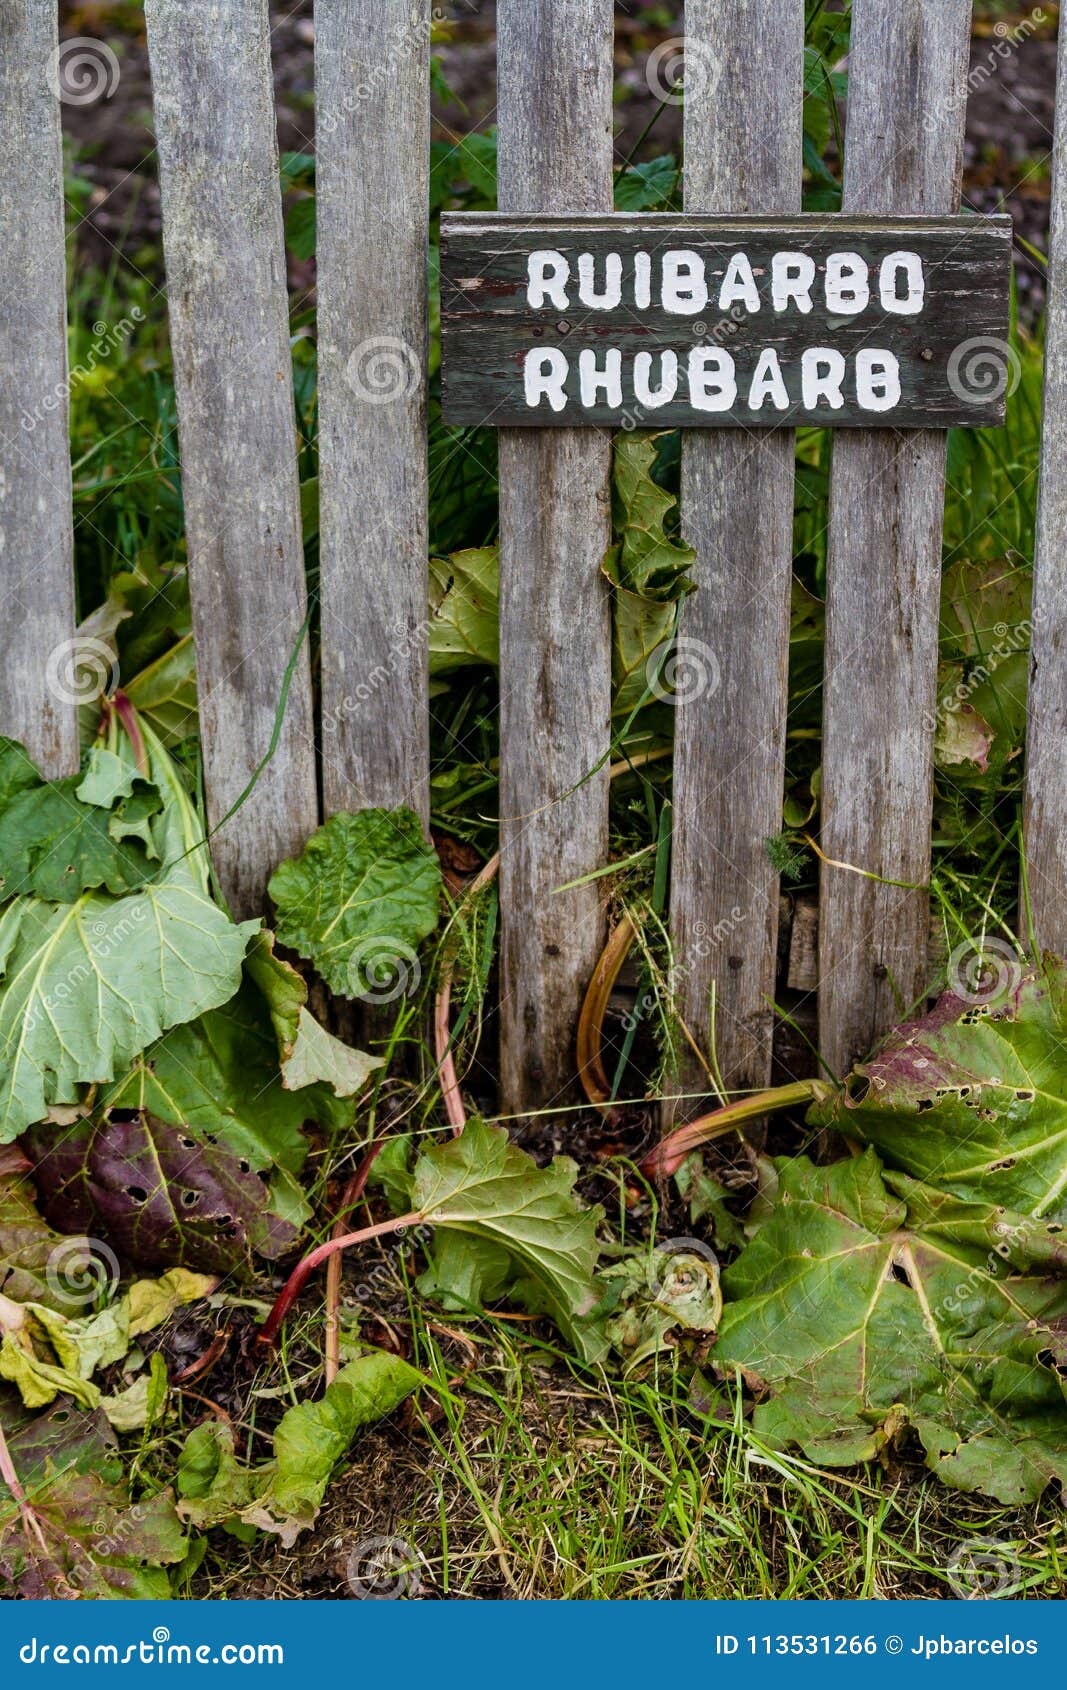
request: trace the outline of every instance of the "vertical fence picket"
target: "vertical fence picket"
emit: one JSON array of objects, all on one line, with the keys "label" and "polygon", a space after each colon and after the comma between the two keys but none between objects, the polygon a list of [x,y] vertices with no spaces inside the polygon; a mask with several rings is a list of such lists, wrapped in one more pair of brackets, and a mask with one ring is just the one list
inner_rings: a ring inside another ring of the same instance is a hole
[{"label": "vertical fence picket", "polygon": [[[733,431],[685,436],[682,465],[682,520],[685,537],[695,547],[697,592],[685,604],[680,626],[675,753],[671,917],[676,999],[686,1025],[703,1046],[708,1040],[709,1007],[714,987],[716,1057],[729,1089],[763,1088],[770,1078],[778,916],[778,880],[764,845],[781,827],[788,664],[795,434]],[[688,212],[791,214],[801,209],[804,0],[782,0],[769,10],[762,0],[686,0],[684,201]],[[707,1091],[707,1076],[687,1050],[675,1079],[682,1094]],[[728,346],[735,324],[712,319],[710,343]],[[695,1098],[669,1107],[680,1115],[700,1107]]]},{"label": "vertical fence picket", "polygon": [[[580,1002],[602,946],[604,924],[598,883],[560,894],[555,889],[603,866],[607,856],[610,689],[610,606],[601,567],[610,536],[610,439],[600,431],[501,430],[500,442],[501,646],[501,900],[502,915],[501,1082],[505,1109],[518,1112],[561,1100],[574,1071],[573,1043]],[[499,208],[512,212],[604,212],[612,207],[613,6],[610,0],[498,0]]]},{"label": "vertical fence picket", "polygon": [[80,689],[97,679],[107,653],[86,653],[86,670],[79,671],[72,643],[75,621],[71,471],[68,424],[63,172],[57,64],[57,11],[55,0],[7,0],[0,10],[0,108],[8,147],[0,193],[0,543],[3,620],[16,637],[7,639],[0,674],[0,728],[20,741],[48,775],[56,777],[77,769],[77,701]]},{"label": "vertical fence picket", "polygon": [[208,816],[214,828],[236,803],[271,746],[287,668],[297,652],[276,750],[241,808],[212,841],[220,883],[236,914],[259,913],[269,872],[281,858],[298,850],[318,819],[308,640],[300,644],[306,609],[285,266],[267,0],[221,0],[190,6],[186,0],[147,0],[146,9],[160,165],[171,333],[175,371]]},{"label": "vertical fence picket", "polygon": [[[826,857],[865,872],[824,865],[821,877],[820,956],[820,1049],[831,1068],[843,1073],[925,988],[933,774],[933,736],[926,725],[934,719],[946,449],[945,433],[873,431],[834,439],[831,481],[825,668],[822,846]],[[971,1],[856,0],[853,7],[843,209],[858,213],[947,213],[958,209],[965,121]]]},{"label": "vertical fence picket", "polygon": [[1028,720],[1025,828],[1027,883],[1036,946],[1067,954],[1067,597],[1063,565],[1067,552],[1067,487],[1063,475],[1067,456],[1067,24],[1060,28],[1058,87],[1051,214],[1041,475],[1036,536],[1032,647]]},{"label": "vertical fence picket", "polygon": [[322,744],[324,804],[327,814],[368,805],[409,806],[429,821],[429,715],[427,658],[428,552],[426,403],[427,307],[427,223],[429,188],[429,0],[319,0],[316,10],[316,121],[319,317],[320,535],[322,599]]}]

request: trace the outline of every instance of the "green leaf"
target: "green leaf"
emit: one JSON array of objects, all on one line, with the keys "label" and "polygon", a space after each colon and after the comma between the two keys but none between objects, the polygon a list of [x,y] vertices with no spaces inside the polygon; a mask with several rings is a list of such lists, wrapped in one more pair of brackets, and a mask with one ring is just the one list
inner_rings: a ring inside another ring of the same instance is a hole
[{"label": "green leaf", "polygon": [[446,559],[430,558],[430,600],[429,661],[431,677],[436,678],[470,667],[498,668],[499,664],[499,550],[495,547],[459,551]]},{"label": "green leaf", "polygon": [[170,1491],[132,1501],[112,1436],[102,1415],[71,1415],[70,1404],[59,1403],[49,1414],[30,1417],[6,1400],[0,1410],[13,1463],[36,1523],[36,1530],[27,1530],[18,1506],[0,1482],[0,1577],[11,1594],[26,1600],[66,1599],[166,1599],[172,1593],[165,1568],[183,1560],[188,1546]]},{"label": "green leaf", "polygon": [[[101,776],[91,762],[84,779],[77,775],[55,782],[43,782],[21,746],[9,740],[0,740],[0,765],[7,765],[6,773],[0,768],[0,784],[9,794],[0,812],[0,904],[15,897],[32,896],[58,903],[73,904],[85,891],[103,887],[119,895],[139,886],[155,872],[143,844],[126,842],[121,828],[116,832],[109,812],[92,793],[101,789]],[[150,794],[150,814],[158,813],[163,804],[157,791],[140,782],[141,791]],[[131,793],[136,771],[129,772]]]},{"label": "green leaf", "polygon": [[619,173],[615,178],[614,199],[616,212],[667,209],[680,179],[680,166],[674,155],[664,155],[631,167]]},{"label": "green leaf", "polygon": [[375,1351],[346,1364],[318,1402],[298,1404],[284,1415],[275,1432],[274,1458],[254,1468],[243,1467],[234,1454],[232,1428],[208,1421],[190,1433],[178,1462],[179,1513],[184,1520],[204,1529],[221,1524],[231,1528],[239,1522],[279,1536],[284,1547],[290,1547],[300,1532],[314,1523],[333,1472],[358,1429],[388,1415],[419,1386],[430,1382],[398,1357]]},{"label": "green leaf", "polygon": [[957,985],[973,988],[971,1003],[948,991],[929,1016],[898,1029],[869,1063],[858,1065],[842,1092],[813,1112],[810,1119],[873,1146],[887,1162],[921,1182],[969,1201],[997,1204],[1042,1219],[1067,1222],[1067,1067],[1062,1056],[1067,1029],[1067,963],[1050,959],[1041,975],[1026,974],[1008,942],[997,939],[956,952]]},{"label": "green leaf", "polygon": [[158,735],[163,746],[171,748],[198,732],[198,701],[193,640],[191,634],[179,640],[153,662],[135,675],[124,689],[129,700],[140,716]]},{"label": "green leaf", "polygon": [[871,1152],[821,1169],[804,1158],[776,1162],[780,1188],[773,1213],[723,1279],[727,1302],[715,1358],[726,1375],[737,1369],[762,1399],[754,1414],[756,1431],[780,1446],[799,1445],[809,1459],[833,1467],[868,1459],[910,1428],[925,1449],[927,1464],[948,1484],[1014,1504],[1038,1498],[1052,1480],[1067,1480],[1067,1414],[1063,1384],[1067,1283],[1052,1278],[1002,1275],[988,1252],[961,1242],[944,1229],[926,1231],[926,1206],[911,1211],[888,1187],[877,1155]]},{"label": "green leaf", "polygon": [[307,1010],[307,985],[297,970],[274,954],[274,935],[265,931],[254,940],[246,960],[246,971],[259,987],[267,1003],[278,1044],[283,1088],[290,1091],[304,1090],[320,1083],[328,1085],[337,1098],[353,1097],[362,1092],[374,1072],[385,1066],[384,1060],[352,1048],[323,1028]]},{"label": "green leaf", "polygon": [[435,852],[425,841],[419,819],[409,810],[368,809],[356,814],[338,813],[312,836],[300,857],[282,864],[273,875],[268,889],[277,912],[278,939],[312,962],[328,986],[339,995],[393,1001],[420,975],[414,947],[436,929],[442,876]]},{"label": "green leaf", "polygon": [[[470,1236],[483,1246],[487,1243],[509,1255],[515,1272],[507,1295],[533,1312],[548,1314],[586,1360],[599,1360],[607,1347],[602,1331],[591,1318],[600,1298],[594,1280],[598,1255],[597,1228],[603,1212],[598,1208],[582,1210],[572,1192],[579,1169],[568,1157],[557,1158],[543,1170],[524,1152],[509,1143],[507,1132],[474,1118],[460,1137],[422,1153],[416,1163],[412,1196],[418,1212],[435,1227]],[[451,1289],[464,1282],[483,1290],[490,1281],[497,1295],[501,1291],[500,1256],[478,1248],[475,1261],[464,1268],[454,1247],[443,1263],[430,1246],[435,1280]]]},{"label": "green leaf", "polygon": [[315,195],[309,195],[296,200],[290,208],[285,223],[285,244],[296,259],[303,261],[309,260],[315,255],[317,239],[317,201]]},{"label": "green leaf", "polygon": [[652,659],[671,638],[676,627],[679,602],[694,588],[686,573],[696,559],[693,549],[670,537],[665,526],[676,510],[677,501],[653,480],[657,437],[646,433],[617,437],[614,454],[615,530],[620,540],[606,554],[603,569],[614,589],[613,644],[613,709],[616,716],[629,716],[649,690],[657,665]]}]

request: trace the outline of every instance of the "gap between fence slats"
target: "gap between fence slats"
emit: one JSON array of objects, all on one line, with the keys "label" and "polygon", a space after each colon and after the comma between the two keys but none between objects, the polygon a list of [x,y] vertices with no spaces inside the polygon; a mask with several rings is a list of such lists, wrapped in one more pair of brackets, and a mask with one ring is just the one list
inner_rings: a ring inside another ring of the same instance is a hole
[{"label": "gap between fence slats", "polygon": [[[267,0],[214,0],[211,6],[179,0],[148,0],[146,11],[160,163],[167,283],[178,412],[208,818],[214,828],[237,800],[270,748],[287,665],[299,646],[306,610],[287,294]],[[239,812],[212,841],[221,887],[236,914],[260,913],[268,876],[279,860],[299,850],[318,818],[308,642],[305,638],[294,668],[277,750]]]},{"label": "gap between fence slats", "polygon": [[[766,435],[744,432],[683,436],[682,519],[685,538],[696,548],[696,591],[681,615],[675,750],[671,923],[677,1008],[703,1049],[710,1052],[709,1007],[714,987],[716,1057],[727,1089],[762,1089],[770,1080],[778,918],[778,881],[764,842],[781,831],[788,665],[795,438],[792,429]],[[771,9],[761,0],[686,0],[684,199],[687,212],[792,214],[801,210],[804,0],[781,0]],[[707,1092],[708,1078],[686,1047],[674,1084],[680,1094]],[[730,345],[730,324],[709,308],[712,344]],[[680,1116],[700,1112],[700,1097],[667,1108]]]},{"label": "gap between fence slats", "polygon": [[[1067,955],[1067,473],[1067,147],[1067,24],[1060,28],[1058,88],[1052,188],[1041,475],[1037,521],[1027,757],[1025,824],[1027,879],[1036,946]],[[1025,909],[1020,930],[1029,938]]]},{"label": "gap between fence slats", "polygon": [[[883,884],[842,868],[824,867],[821,874],[820,967],[820,1049],[828,1064],[840,1074],[898,1019],[928,985],[926,957],[933,787],[933,744],[946,454],[945,433],[872,431],[859,437],[836,436],[832,458],[825,660],[822,843],[826,856],[904,886]],[[852,22],[844,190],[846,212],[947,214],[959,208],[971,14],[970,0],[893,0],[855,0]]]},{"label": "gap between fence slats", "polygon": [[85,653],[85,668],[78,669],[72,644],[75,620],[72,497],[69,423],[61,108],[57,80],[57,12],[55,0],[6,0],[0,11],[0,105],[5,121],[6,156],[0,198],[0,546],[3,619],[8,635],[0,668],[0,718],[4,733],[20,740],[45,773],[54,778],[75,771],[78,763],[77,699],[89,695],[110,668],[109,652],[101,646]]},{"label": "gap between fence slats", "polygon": [[316,111],[319,325],[320,533],[322,600],[322,751],[325,813],[375,806],[410,806],[428,823],[429,797],[427,412],[427,226],[429,187],[429,0],[319,0],[316,9]]},{"label": "gap between fence slats", "polygon": [[[610,538],[610,438],[599,431],[507,430],[500,434],[501,622],[501,1080],[504,1109],[516,1113],[562,1101],[575,1071],[574,1038],[581,998],[605,938],[601,883],[560,894],[554,889],[602,867],[607,860],[610,687],[610,606],[601,566]],[[613,7],[610,0],[498,0],[499,205],[510,212],[594,212],[612,208]]]}]

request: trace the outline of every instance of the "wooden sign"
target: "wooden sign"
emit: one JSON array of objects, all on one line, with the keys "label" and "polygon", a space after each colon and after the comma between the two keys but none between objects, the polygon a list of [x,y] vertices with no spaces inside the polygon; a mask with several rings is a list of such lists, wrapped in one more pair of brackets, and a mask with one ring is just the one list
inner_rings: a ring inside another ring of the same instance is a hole
[{"label": "wooden sign", "polygon": [[1014,358],[1008,344],[1011,219],[1007,217],[828,217],[720,218],[663,214],[555,217],[471,213],[442,218],[441,271],[444,418],[455,425],[639,428],[784,427],[806,424],[839,427],[945,428],[1003,423]]}]

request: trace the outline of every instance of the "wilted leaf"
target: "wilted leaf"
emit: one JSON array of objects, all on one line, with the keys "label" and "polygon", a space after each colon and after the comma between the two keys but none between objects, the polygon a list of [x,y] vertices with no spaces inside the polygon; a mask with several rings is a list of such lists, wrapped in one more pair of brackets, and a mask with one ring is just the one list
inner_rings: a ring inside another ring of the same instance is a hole
[{"label": "wilted leaf", "polygon": [[650,662],[674,633],[680,601],[694,588],[686,573],[696,559],[693,549],[668,535],[665,525],[678,502],[651,478],[656,458],[656,435],[634,434],[617,438],[614,451],[615,531],[620,540],[606,554],[603,569],[615,590],[613,625],[613,708],[617,716],[629,716],[648,691],[657,665]]},{"label": "wilted leaf", "polygon": [[988,1252],[914,1225],[928,1217],[888,1191],[877,1155],[871,1151],[823,1169],[802,1158],[776,1163],[780,1184],[774,1213],[722,1279],[727,1300],[715,1361],[727,1375],[737,1368],[762,1398],[755,1415],[756,1430],[780,1445],[798,1444],[811,1460],[837,1467],[869,1458],[909,1427],[925,1449],[928,1465],[947,1483],[1013,1504],[1037,1498],[1053,1479],[1067,1480],[1067,1414],[1061,1370],[1067,1357],[1067,1283],[1046,1277],[999,1276]]},{"label": "wilted leaf", "polygon": [[485,1243],[510,1256],[514,1271],[506,1295],[536,1313],[548,1314],[586,1359],[598,1359],[607,1345],[600,1327],[590,1318],[600,1298],[594,1280],[598,1251],[596,1233],[602,1210],[582,1210],[572,1192],[578,1170],[573,1160],[560,1157],[544,1170],[508,1140],[507,1132],[474,1118],[460,1137],[424,1152],[416,1162],[412,1197],[419,1214],[437,1228],[470,1236],[480,1244],[473,1264],[464,1271],[461,1252],[453,1244],[445,1261],[433,1268],[435,1280],[451,1289],[464,1281],[481,1289],[491,1282],[497,1295],[502,1291],[499,1254],[485,1255]]},{"label": "wilted leaf", "polygon": [[611,1313],[606,1328],[607,1336],[632,1370],[687,1332],[709,1338],[717,1331],[723,1307],[718,1264],[712,1252],[697,1240],[675,1240],[669,1249],[626,1250],[600,1273]]},{"label": "wilted leaf", "polygon": [[[37,1209],[34,1189],[27,1175],[14,1170],[0,1175],[0,1293],[15,1302],[35,1302],[67,1312],[92,1302],[100,1289],[89,1239],[82,1237],[64,1237],[50,1228]],[[49,1277],[50,1262],[54,1269]]]},{"label": "wilted leaf", "polygon": [[122,898],[89,891],[71,904],[50,903],[35,897],[17,897],[0,913],[0,1141],[8,1140],[45,1117],[50,1106],[77,1104],[80,1086],[109,1081],[164,1031],[229,1000],[240,985],[242,955],[259,923],[234,924],[209,896],[202,830],[175,768],[147,729],[152,779],[165,800],[156,835],[165,865],[155,882]]},{"label": "wilted leaf", "polygon": [[998,938],[956,960],[978,1001],[968,1002],[947,991],[931,1014],[894,1032],[871,1061],[856,1068],[842,1092],[812,1113],[812,1120],[870,1144],[891,1165],[930,1186],[982,1204],[999,1204],[1024,1214],[1055,1221],[1067,1221],[1067,1064],[1063,1058],[1067,1029],[1067,964],[1049,958],[1041,975],[1025,974],[1011,947]]},{"label": "wilted leaf", "polygon": [[409,810],[368,809],[356,814],[338,813],[312,836],[299,858],[283,863],[272,876],[269,891],[277,912],[278,939],[312,962],[328,986],[339,995],[397,998],[417,972],[414,947],[434,930],[438,922],[441,876],[437,855],[425,841],[419,819]]},{"label": "wilted leaf", "polygon": [[85,1121],[51,1141],[40,1128],[25,1141],[38,1156],[37,1186],[45,1216],[63,1231],[86,1232],[103,1238],[123,1257],[141,1267],[191,1266],[205,1271],[224,1272],[250,1267],[253,1253],[273,1259],[294,1243],[295,1229],[271,1212],[267,1188],[248,1163],[207,1135],[201,1139],[146,1114],[114,1114],[98,1122]]},{"label": "wilted leaf", "polygon": [[201,1528],[240,1522],[279,1535],[286,1548],[314,1522],[334,1469],[359,1428],[385,1417],[426,1379],[400,1358],[380,1351],[359,1357],[342,1368],[319,1402],[298,1404],[284,1415],[275,1433],[275,1458],[251,1469],[240,1464],[234,1454],[232,1430],[216,1422],[205,1423],[189,1434],[177,1466],[181,1518]]},{"label": "wilted leaf", "polygon": [[431,677],[435,678],[471,667],[497,668],[499,664],[499,550],[495,547],[460,551],[446,558],[430,558],[430,593],[429,666]]},{"label": "wilted leaf", "polygon": [[171,1593],[165,1567],[182,1561],[188,1546],[169,1491],[132,1503],[112,1436],[102,1415],[76,1414],[61,1401],[47,1414],[29,1418],[5,1402],[2,1419],[15,1469],[36,1523],[36,1531],[26,1529],[18,1506],[0,1481],[0,1574],[11,1594],[26,1599],[166,1599]]}]

